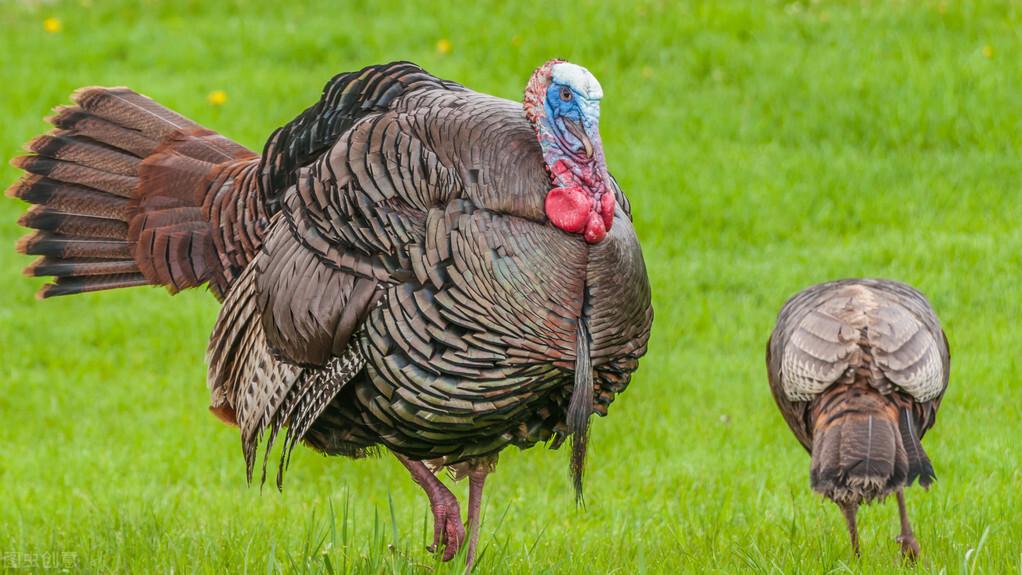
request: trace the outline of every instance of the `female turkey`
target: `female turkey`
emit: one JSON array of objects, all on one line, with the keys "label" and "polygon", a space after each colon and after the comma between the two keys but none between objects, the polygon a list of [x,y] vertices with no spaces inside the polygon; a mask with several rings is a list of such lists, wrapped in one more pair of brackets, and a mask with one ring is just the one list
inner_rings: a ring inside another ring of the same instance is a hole
[{"label": "female turkey", "polygon": [[320,101],[272,135],[260,156],[126,88],[86,88],[49,120],[58,129],[29,143],[32,154],[13,162],[28,172],[9,192],[35,205],[20,222],[38,231],[19,242],[22,253],[43,256],[27,269],[30,275],[57,277],[39,293],[44,297],[139,285],[163,285],[172,292],[205,284],[223,304],[208,349],[211,411],[240,428],[250,481],[264,431],[267,452],[281,429],[287,429],[278,485],[290,450],[299,440],[325,453],[360,457],[381,446],[391,450],[428,494],[435,520],[434,547],[446,546],[445,560],[454,556],[465,536],[456,499],[433,474],[445,466],[470,477],[468,563],[474,560],[483,482],[502,448],[548,442],[553,448],[572,437],[572,471],[579,496],[589,417],[601,413],[626,386],[646,348],[652,317],[649,287],[627,200],[607,171],[598,129],[602,87],[584,67],[553,59],[536,70],[528,84],[523,106],[438,79],[412,63],[398,62],[338,75],[327,84]]},{"label": "female turkey", "polygon": [[902,489],[917,480],[926,489],[936,477],[920,441],[933,423],[948,382],[950,358],[946,337],[931,306],[920,292],[902,283],[879,279],[847,279],[816,285],[793,296],[782,308],[767,347],[768,376],[773,395],[791,430],[812,456],[811,487],[836,503],[844,512],[855,554],[860,553],[855,516],[860,504],[882,499],[896,492],[902,524],[898,540],[904,554],[913,560],[920,552],[908,520]]}]

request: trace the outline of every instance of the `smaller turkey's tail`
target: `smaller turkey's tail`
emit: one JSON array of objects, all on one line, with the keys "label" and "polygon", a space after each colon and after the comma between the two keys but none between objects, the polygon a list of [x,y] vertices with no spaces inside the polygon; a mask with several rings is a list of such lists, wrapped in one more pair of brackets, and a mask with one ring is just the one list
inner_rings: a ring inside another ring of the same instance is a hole
[{"label": "smaller turkey's tail", "polygon": [[929,487],[936,478],[933,466],[921,443],[918,423],[911,409],[902,406],[899,413],[899,427],[901,438],[908,460],[908,476],[905,483],[909,487],[918,479],[920,485],[925,489]]},{"label": "smaller turkey's tail", "polygon": [[35,231],[18,242],[17,251],[42,257],[25,269],[27,276],[54,276],[54,282],[41,288],[40,298],[148,284],[167,286],[172,292],[207,282],[224,266],[211,234],[217,192],[231,193],[236,176],[256,173],[257,156],[243,147],[126,88],[85,88],[72,95],[76,105],[60,108],[48,120],[56,129],[31,141],[26,147],[33,154],[16,158],[11,162],[28,173],[8,189],[8,194],[34,204],[18,223]]},{"label": "smaller turkey's tail", "polygon": [[[814,423],[814,438],[812,452],[811,481],[813,489],[840,504],[855,504],[881,499],[906,484],[912,468],[899,423],[899,408],[891,399],[870,388],[868,384],[852,385],[837,384],[822,394],[813,409]],[[922,484],[925,474],[922,470],[923,461],[927,467],[929,463],[917,439],[911,448],[916,449],[914,462]]]}]

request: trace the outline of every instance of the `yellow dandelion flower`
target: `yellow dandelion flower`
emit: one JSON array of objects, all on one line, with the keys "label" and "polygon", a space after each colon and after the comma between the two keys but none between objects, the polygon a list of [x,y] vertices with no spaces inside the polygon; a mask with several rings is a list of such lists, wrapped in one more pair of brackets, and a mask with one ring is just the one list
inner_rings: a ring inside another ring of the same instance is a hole
[{"label": "yellow dandelion flower", "polygon": [[451,43],[447,38],[442,38],[436,42],[436,52],[442,55],[450,54],[452,47]]},{"label": "yellow dandelion flower", "polygon": [[226,92],[222,90],[214,90],[208,94],[207,99],[209,103],[215,106],[219,106],[226,103],[228,99]]},{"label": "yellow dandelion flower", "polygon": [[59,33],[62,29],[62,21],[55,17],[48,17],[43,22],[43,27],[46,32],[53,33]]},{"label": "yellow dandelion flower", "polygon": [[990,59],[994,56],[994,52],[993,48],[989,45],[985,45],[982,49],[982,54],[986,59]]}]

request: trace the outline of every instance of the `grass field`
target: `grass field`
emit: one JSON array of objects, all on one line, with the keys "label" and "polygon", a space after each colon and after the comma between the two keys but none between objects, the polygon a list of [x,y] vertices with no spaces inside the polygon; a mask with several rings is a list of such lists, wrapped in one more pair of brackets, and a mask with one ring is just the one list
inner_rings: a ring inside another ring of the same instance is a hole
[{"label": "grass field", "polygon": [[[605,86],[602,133],[611,170],[629,194],[653,284],[656,316],[650,350],[630,389],[593,428],[585,510],[575,509],[565,450],[506,451],[488,484],[479,573],[1022,573],[1022,496],[1020,391],[1022,222],[1022,5],[1006,2],[574,2],[454,4],[399,1],[291,5],[283,2],[0,2],[0,158],[11,158],[25,141],[46,128],[40,119],[82,84],[128,85],[257,150],[275,128],[312,103],[333,73],[393,59],[411,59],[440,76],[517,101],[533,68],[554,55],[588,66]],[[217,305],[203,290],[171,297],[155,288],[36,302],[38,282],[19,275],[29,259],[13,253],[20,203],[4,199],[0,212],[0,569],[39,573],[47,556],[72,571],[105,573],[460,572],[460,565],[441,565],[424,550],[429,520],[425,498],[393,458],[353,462],[297,451],[283,492],[246,486],[238,433],[208,415],[203,355]],[[894,501],[861,512],[863,557],[852,558],[840,512],[808,489],[808,460],[772,403],[762,353],[777,310],[788,295],[816,281],[861,275],[891,277],[914,284],[930,297],[947,330],[953,352],[952,379],[938,422],[925,443],[940,477],[934,489],[908,491],[909,510],[925,557],[915,569],[899,564]],[[0,171],[3,186],[18,175],[6,164]],[[217,106],[207,96],[218,89],[227,99]]]}]

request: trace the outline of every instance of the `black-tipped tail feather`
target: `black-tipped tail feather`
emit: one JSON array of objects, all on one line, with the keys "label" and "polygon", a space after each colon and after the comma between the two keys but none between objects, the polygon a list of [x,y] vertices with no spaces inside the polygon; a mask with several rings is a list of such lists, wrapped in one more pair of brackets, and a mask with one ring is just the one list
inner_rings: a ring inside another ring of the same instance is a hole
[{"label": "black-tipped tail feather", "polygon": [[145,284],[149,283],[138,268],[128,236],[129,223],[136,210],[133,200],[139,185],[139,171],[143,157],[156,149],[160,135],[155,130],[148,133],[124,121],[139,114],[146,99],[126,89],[88,88],[75,93],[76,106],[60,109],[49,120],[57,129],[30,141],[25,147],[32,155],[15,158],[11,164],[28,172],[6,191],[10,195],[35,205],[18,220],[20,225],[36,231],[17,242],[18,252],[43,257],[26,268],[25,273],[31,276],[52,276],[55,280],[41,289],[38,295],[42,298]]}]

